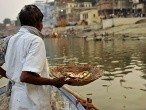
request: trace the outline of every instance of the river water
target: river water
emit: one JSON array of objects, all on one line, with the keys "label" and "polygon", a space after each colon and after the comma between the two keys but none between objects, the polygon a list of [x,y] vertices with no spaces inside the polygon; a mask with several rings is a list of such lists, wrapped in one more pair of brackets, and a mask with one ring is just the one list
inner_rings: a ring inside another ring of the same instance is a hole
[{"label": "river water", "polygon": [[[48,60],[50,64],[51,65],[55,65],[64,63],[65,59],[72,63],[76,62],[83,63],[89,63],[94,65],[98,65],[100,67],[105,71],[105,75],[103,76],[99,79],[87,85],[84,86],[70,87],[84,97],[87,98],[87,97],[92,98],[94,105],[95,105],[102,110],[146,110],[146,103],[145,105],[146,99],[146,40],[130,40],[124,41],[118,40],[105,42],[89,40],[88,41],[82,38],[47,38],[45,39],[44,40],[46,45],[47,55]],[[3,80],[0,80],[0,86],[4,84],[6,82],[5,79],[1,79]]]},{"label": "river water", "polygon": [[72,63],[76,62],[83,63],[88,63],[92,64],[97,65],[102,68],[105,72],[105,75],[101,77],[101,78],[85,86],[71,87],[74,90],[84,97],[87,98],[87,97],[92,98],[94,105],[95,105],[102,110],[146,110],[146,103],[145,105],[146,99],[146,40],[130,40],[124,41],[118,40],[106,42],[95,41],[91,40],[88,41],[82,38],[63,38],[55,39],[47,38],[49,39],[45,39],[46,46],[48,59],[50,64],[53,65],[60,64],[64,62],[64,59],[68,59],[68,61]]}]

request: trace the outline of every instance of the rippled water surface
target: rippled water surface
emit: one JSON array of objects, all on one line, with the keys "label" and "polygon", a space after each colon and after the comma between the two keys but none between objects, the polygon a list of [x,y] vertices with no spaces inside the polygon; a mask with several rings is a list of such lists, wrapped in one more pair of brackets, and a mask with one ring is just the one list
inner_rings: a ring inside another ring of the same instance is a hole
[{"label": "rippled water surface", "polygon": [[105,71],[105,75],[99,79],[85,86],[79,87],[72,87],[73,89],[83,96],[92,98],[94,104],[102,110],[145,110],[146,108],[146,103],[145,105],[146,99],[146,40],[134,40],[122,41],[118,40],[106,42],[92,41],[93,40],[87,41],[81,38],[68,38],[52,39],[48,38],[50,39],[45,39],[46,46],[48,59],[50,64],[53,65],[68,62],[90,63],[91,64],[100,66]]}]

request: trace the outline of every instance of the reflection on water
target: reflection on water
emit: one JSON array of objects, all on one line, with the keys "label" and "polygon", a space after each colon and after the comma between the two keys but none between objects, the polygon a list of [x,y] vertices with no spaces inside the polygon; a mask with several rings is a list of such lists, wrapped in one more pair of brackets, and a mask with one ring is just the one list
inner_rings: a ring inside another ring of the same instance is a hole
[{"label": "reflection on water", "polygon": [[87,41],[81,38],[66,38],[54,39],[48,38],[50,39],[45,39],[46,46],[48,59],[51,65],[55,65],[69,62],[74,63],[89,63],[95,65],[97,65],[105,70],[105,75],[98,80],[93,82],[92,83],[85,86],[79,87],[71,87],[83,96],[92,98],[95,105],[96,105],[103,110],[145,110],[146,108],[146,103],[145,105],[146,97],[146,44],[146,40],[140,41],[142,40],[136,41],[119,41],[103,42],[91,41]]}]

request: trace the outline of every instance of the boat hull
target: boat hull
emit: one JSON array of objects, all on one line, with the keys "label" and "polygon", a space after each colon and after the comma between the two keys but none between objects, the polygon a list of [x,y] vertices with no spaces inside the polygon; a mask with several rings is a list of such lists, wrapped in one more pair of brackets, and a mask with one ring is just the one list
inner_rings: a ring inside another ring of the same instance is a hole
[{"label": "boat hull", "polygon": [[5,94],[0,95],[0,110],[8,110],[8,109],[9,105],[8,107],[9,103],[9,100],[10,98],[7,93],[3,93]]}]

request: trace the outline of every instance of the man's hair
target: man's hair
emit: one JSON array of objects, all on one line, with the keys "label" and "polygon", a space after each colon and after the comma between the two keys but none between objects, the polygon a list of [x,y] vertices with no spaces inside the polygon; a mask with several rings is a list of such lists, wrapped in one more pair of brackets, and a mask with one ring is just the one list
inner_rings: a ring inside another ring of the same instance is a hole
[{"label": "man's hair", "polygon": [[22,27],[23,26],[25,25],[30,26],[34,26],[37,22],[41,22],[43,18],[44,15],[42,13],[39,8],[35,5],[25,5],[21,10],[19,14],[19,19]]}]

